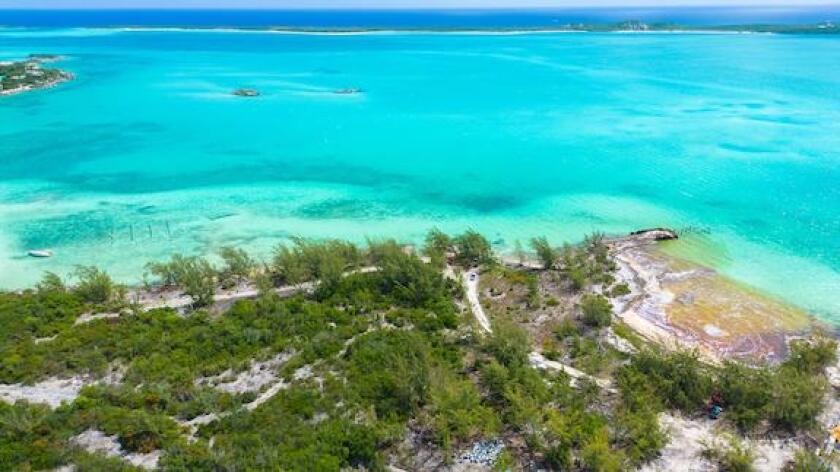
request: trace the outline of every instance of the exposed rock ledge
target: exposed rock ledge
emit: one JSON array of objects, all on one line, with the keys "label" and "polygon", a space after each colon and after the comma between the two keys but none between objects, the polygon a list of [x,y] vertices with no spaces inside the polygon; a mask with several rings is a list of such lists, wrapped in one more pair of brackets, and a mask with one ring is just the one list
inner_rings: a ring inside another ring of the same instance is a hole
[{"label": "exposed rock ledge", "polygon": [[89,429],[78,435],[70,439],[71,443],[91,453],[95,454],[100,453],[110,457],[120,458],[135,466],[150,470],[156,469],[159,460],[163,452],[159,450],[144,454],[138,453],[128,453],[121,448],[116,436],[110,436],[98,430]]},{"label": "exposed rock ledge", "polygon": [[679,239],[679,234],[675,231],[668,228],[657,228],[645,229],[631,232],[629,237],[624,239],[640,240],[643,241],[658,241]]},{"label": "exposed rock ledge", "polygon": [[662,227],[633,232],[628,236],[609,240],[610,255],[617,265],[616,279],[629,287],[630,293],[612,301],[617,316],[645,338],[672,348],[697,349],[711,361],[729,358],[775,361],[783,359],[787,352],[787,340],[807,333],[813,326],[813,320],[804,311],[726,277],[711,268],[674,257],[664,252],[659,242],[679,239],[677,232]]},{"label": "exposed rock ledge", "polygon": [[77,398],[82,388],[88,385],[99,383],[110,385],[115,385],[121,382],[125,372],[125,368],[114,364],[104,378],[97,379],[84,376],[76,376],[64,379],[55,377],[47,379],[32,385],[16,384],[0,384],[0,400],[12,403],[23,400],[33,403],[39,403],[46,404],[53,408],[60,406],[64,402],[71,403]]}]

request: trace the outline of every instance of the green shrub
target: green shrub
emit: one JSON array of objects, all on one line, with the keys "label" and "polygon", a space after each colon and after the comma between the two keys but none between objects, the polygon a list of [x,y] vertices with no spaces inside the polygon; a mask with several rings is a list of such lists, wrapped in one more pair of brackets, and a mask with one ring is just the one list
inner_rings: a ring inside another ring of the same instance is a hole
[{"label": "green shrub", "polygon": [[491,409],[483,405],[479,393],[473,384],[468,380],[459,380],[452,378],[451,374],[438,370],[433,374],[430,405],[431,423],[437,443],[448,450],[452,445],[471,440],[496,432],[499,426],[498,421]]},{"label": "green shrub", "polygon": [[251,275],[256,265],[254,261],[245,250],[227,246],[219,249],[219,255],[223,260],[225,264],[220,273],[220,277],[225,285],[230,286],[248,279]]},{"label": "green shrub", "polygon": [[783,469],[786,472],[831,472],[832,468],[831,463],[819,456],[809,449],[802,449],[796,452],[795,459]]},{"label": "green shrub", "polygon": [[802,371],[798,371],[784,365],[773,377],[771,398],[767,413],[767,417],[775,426],[792,432],[809,427],[814,425],[817,417],[823,409],[823,398],[828,389],[828,384],[825,378],[814,376]]},{"label": "green shrub", "polygon": [[549,243],[546,237],[532,238],[530,242],[531,247],[536,253],[538,258],[543,265],[544,269],[552,269],[558,257],[557,252]]},{"label": "green shrub", "polygon": [[766,415],[768,406],[774,388],[772,374],[766,369],[755,369],[736,362],[728,362],[718,371],[717,388],[722,397],[726,411],[726,418],[743,431],[751,431]]},{"label": "green shrub", "polygon": [[647,407],[632,411],[626,408],[621,408],[614,418],[613,424],[617,443],[622,446],[629,461],[636,466],[653,459],[657,454],[667,443],[668,438],[666,433],[661,429],[657,412],[654,405],[647,405]]},{"label": "green shrub", "polygon": [[555,336],[558,340],[562,341],[569,337],[580,336],[580,329],[576,323],[572,319],[568,318],[564,318],[553,328],[553,332]]},{"label": "green shrub", "polygon": [[702,455],[719,466],[719,470],[730,472],[751,472],[755,471],[754,465],[755,457],[754,453],[734,436],[729,436],[724,441],[720,441],[707,445],[702,452]]},{"label": "green shrub", "polygon": [[409,416],[428,400],[430,371],[428,347],[418,333],[407,331],[383,332],[379,331],[361,336],[349,348],[346,355],[348,363],[348,376],[360,396],[372,402],[378,417],[383,418],[395,417],[402,418]]},{"label": "green shrub", "polygon": [[619,472],[623,470],[624,457],[621,451],[613,450],[610,446],[608,429],[605,427],[598,430],[581,448],[580,452],[581,460],[586,470],[605,472]]},{"label": "green shrub", "polygon": [[618,375],[618,382],[626,403],[633,405],[634,409],[645,408],[649,403],[660,401],[666,406],[691,413],[701,410],[711,396],[713,386],[712,379],[704,369],[696,353],[690,352],[679,352],[663,354],[650,350],[643,350],[634,357],[629,365],[621,368]]},{"label": "green shrub", "polygon": [[609,326],[612,321],[612,306],[606,298],[600,295],[592,294],[586,294],[581,298],[580,307],[582,314],[582,319],[585,324],[597,328],[601,328]]},{"label": "green shrub", "polygon": [[619,321],[611,324],[611,326],[615,335],[624,339],[637,349],[642,349],[645,345],[645,341],[631,328],[624,322]]},{"label": "green shrub", "polygon": [[485,343],[485,347],[486,351],[496,358],[501,364],[507,367],[516,367],[526,365],[528,360],[528,356],[531,350],[530,339],[527,333],[522,328],[511,322],[502,321],[494,324],[492,336],[488,337]]},{"label": "green shrub", "polygon": [[492,263],[494,259],[492,248],[488,240],[477,231],[469,230],[464,233],[455,237],[453,241],[456,251],[456,259],[462,266],[473,266]]},{"label": "green shrub", "polygon": [[837,342],[832,339],[821,336],[811,340],[795,340],[790,343],[790,352],[788,358],[784,361],[784,366],[793,368],[798,371],[810,374],[819,374],[827,367],[837,361]]},{"label": "green shrub", "polygon": [[356,245],[340,240],[313,241],[302,238],[296,237],[291,239],[292,246],[280,245],[275,250],[270,268],[273,277],[278,283],[296,285],[308,281],[317,280],[327,277],[329,286],[343,273],[358,267],[364,262],[364,256]]},{"label": "green shrub", "polygon": [[73,274],[77,281],[73,291],[85,301],[90,303],[103,304],[111,301],[115,299],[120,299],[124,292],[120,287],[116,285],[108,274],[93,266],[77,266]]},{"label": "green shrub", "polygon": [[447,235],[435,227],[427,233],[422,250],[422,253],[430,258],[432,263],[436,267],[443,267],[447,253],[453,250],[453,240]]},{"label": "green shrub", "polygon": [[632,293],[627,283],[623,283],[614,285],[610,292],[610,296],[613,298],[621,297]]},{"label": "green shrub", "polygon": [[64,281],[56,274],[52,272],[45,272],[41,280],[37,285],[37,290],[42,293],[49,292],[62,292],[66,291],[66,287]]},{"label": "green shrub", "polygon": [[179,288],[188,296],[192,298],[194,306],[206,306],[212,304],[215,295],[217,271],[210,262],[203,258],[193,256],[187,257],[175,253],[168,262],[154,262],[147,264],[146,268],[153,275],[157,277],[164,286],[174,286]]}]

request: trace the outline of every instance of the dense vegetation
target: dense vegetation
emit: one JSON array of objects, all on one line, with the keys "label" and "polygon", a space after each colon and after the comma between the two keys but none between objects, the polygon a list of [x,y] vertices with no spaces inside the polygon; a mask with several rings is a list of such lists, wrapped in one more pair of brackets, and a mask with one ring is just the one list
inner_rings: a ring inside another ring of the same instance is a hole
[{"label": "dense vegetation", "polygon": [[[446,263],[464,268],[495,263],[489,242],[475,231],[453,237],[432,230],[422,251],[428,262],[392,241],[370,241],[365,248],[344,242],[297,240],[278,248],[269,263],[261,264],[239,249],[223,248],[215,260],[177,255],[148,266],[148,287],[180,290],[193,298],[195,310],[183,314],[171,309],[144,310],[127,302],[126,290],[96,268],[78,268],[69,287],[56,274],[47,274],[38,288],[20,293],[0,293],[0,383],[35,383],[50,377],[119,378],[86,386],[75,400],[54,409],[21,401],[13,405],[0,402],[0,470],[46,470],[72,463],[80,470],[134,470],[122,460],[87,453],[70,440],[90,428],[116,437],[123,451],[137,453],[164,451],[159,466],[165,470],[382,470],[389,462],[411,464],[419,449],[432,449],[438,465],[453,461],[454,454],[481,439],[504,438],[509,446],[496,463],[500,469],[530,462],[552,470],[617,471],[631,469],[654,458],[668,440],[656,417],[666,409],[699,415],[712,393],[721,393],[726,409],[724,420],[744,432],[771,428],[792,433],[813,426],[826,386],[821,370],[834,359],[834,342],[827,340],[793,343],[789,359],[779,366],[755,368],[731,363],[712,369],[691,353],[666,353],[644,347],[621,323],[613,323],[609,298],[588,292],[591,286],[612,286],[611,265],[601,236],[592,236],[580,247],[553,248],[542,238],[532,241],[545,266],[561,274],[566,288],[578,298],[578,318],[558,327],[556,336],[583,359],[607,326],[642,348],[637,355],[611,358],[618,394],[613,394],[582,378],[573,382],[562,372],[539,372],[530,365],[531,337],[512,319],[498,318],[491,336],[475,330],[462,306],[463,288],[440,270]],[[231,379],[257,362],[283,356],[272,381],[260,390],[240,391],[216,388],[210,379]],[[221,310],[207,309],[217,288],[258,285],[261,294]],[[750,456],[734,447],[707,453],[721,464]],[[121,309],[121,316],[75,324],[82,314]],[[508,276],[527,284],[536,284],[536,275],[514,270]],[[274,288],[294,286],[306,289],[284,298]],[[269,387],[276,387],[274,396],[259,396]],[[213,414],[215,420],[186,423]],[[813,458],[804,454],[798,461],[804,464]]]},{"label": "dense vegetation", "polygon": [[25,87],[35,88],[44,86],[68,78],[68,74],[58,69],[46,68],[41,67],[39,60],[35,59],[33,60],[5,63],[0,62],[0,92],[15,90]]},{"label": "dense vegetation", "polygon": [[792,432],[812,427],[823,406],[822,402],[828,386],[822,372],[825,367],[835,361],[836,344],[833,340],[819,339],[813,342],[800,341],[792,343],[790,357],[778,366],[749,366],[734,362],[727,362],[722,366],[712,368],[702,363],[694,353],[680,352],[663,354],[647,349],[634,357],[632,363],[621,370],[617,377],[625,394],[641,395],[635,402],[650,402],[651,398],[661,399],[659,408],[677,409],[689,414],[697,414],[714,394],[718,395],[726,411],[725,418],[743,432],[753,432],[758,426]]}]

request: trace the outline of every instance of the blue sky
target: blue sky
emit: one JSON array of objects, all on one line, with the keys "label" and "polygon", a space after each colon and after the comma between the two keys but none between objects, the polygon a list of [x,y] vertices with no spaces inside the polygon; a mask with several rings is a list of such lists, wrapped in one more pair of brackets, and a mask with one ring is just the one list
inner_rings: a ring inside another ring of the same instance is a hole
[{"label": "blue sky", "polygon": [[786,6],[791,7],[811,5],[837,5],[840,0],[649,0],[0,0],[0,8],[474,8],[478,7],[495,8],[628,6],[642,5],[664,7],[670,6],[715,5],[727,6],[734,5]]}]

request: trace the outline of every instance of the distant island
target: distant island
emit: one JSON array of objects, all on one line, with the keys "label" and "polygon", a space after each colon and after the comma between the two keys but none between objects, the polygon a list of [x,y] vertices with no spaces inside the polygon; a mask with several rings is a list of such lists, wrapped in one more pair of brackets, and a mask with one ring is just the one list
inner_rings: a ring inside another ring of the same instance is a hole
[{"label": "distant island", "polygon": [[518,33],[541,32],[595,32],[599,33],[616,32],[649,32],[764,33],[787,34],[840,34],[840,27],[836,21],[827,21],[809,24],[748,24],[690,25],[662,22],[649,23],[639,20],[629,20],[615,23],[569,23],[550,26],[516,26],[494,27],[475,26],[427,27],[305,27],[280,26],[256,27],[222,26],[207,27],[199,26],[181,26],[175,25],[150,27],[146,26],[128,27],[133,31],[157,31],[168,29],[176,30],[261,31],[284,33],[339,34],[390,32],[464,33],[473,32]]},{"label": "distant island", "polygon": [[63,59],[62,56],[46,54],[31,54],[26,60],[10,62],[0,62],[0,96],[10,95],[40,89],[49,88],[73,79],[73,74],[59,69],[43,67],[43,64]]}]

